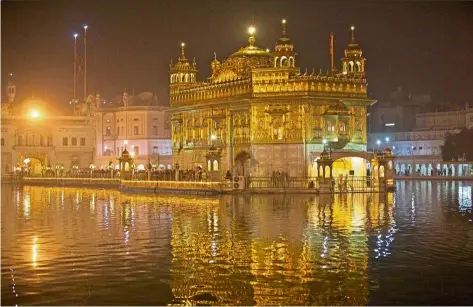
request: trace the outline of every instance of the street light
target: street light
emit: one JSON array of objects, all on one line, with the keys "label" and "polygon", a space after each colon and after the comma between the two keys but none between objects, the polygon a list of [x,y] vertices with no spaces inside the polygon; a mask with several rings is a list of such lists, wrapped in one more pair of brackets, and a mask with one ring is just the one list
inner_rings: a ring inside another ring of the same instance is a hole
[{"label": "street light", "polygon": [[39,118],[40,116],[40,114],[38,110],[34,109],[30,112],[30,117],[34,119]]},{"label": "street light", "polygon": [[388,137],[385,138],[386,143],[388,143],[390,140],[390,138]]},{"label": "street light", "polygon": [[377,143],[378,147],[378,152],[380,148],[381,141],[378,139],[376,143]]}]

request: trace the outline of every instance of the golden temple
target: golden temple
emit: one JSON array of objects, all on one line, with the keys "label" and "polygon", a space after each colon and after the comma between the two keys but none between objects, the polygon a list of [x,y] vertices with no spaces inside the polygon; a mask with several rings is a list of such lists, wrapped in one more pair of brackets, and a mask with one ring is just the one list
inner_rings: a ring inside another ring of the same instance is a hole
[{"label": "golden temple", "polygon": [[[349,159],[370,159],[366,152],[367,136],[366,125],[367,107],[375,102],[367,97],[367,82],[365,74],[365,62],[360,45],[356,42],[354,27],[351,27],[351,41],[346,48],[341,63],[342,70],[335,69],[325,72],[302,73],[297,64],[297,53],[293,42],[288,35],[286,20],[282,20],[282,33],[273,51],[257,47],[254,27],[249,28],[249,43],[220,62],[216,57],[211,63],[212,76],[204,81],[198,81],[196,60],[190,61],[185,56],[185,44],[181,43],[181,54],[175,63],[171,59],[170,70],[170,97],[172,120],[173,161],[185,170],[200,166],[213,173],[222,174],[229,170],[234,174],[267,177],[276,171],[287,173],[290,177],[305,177],[316,176],[316,162],[324,148],[335,154],[334,160],[340,159],[338,174],[354,170],[356,176],[365,176],[366,165],[360,161],[354,162]],[[333,166],[337,169],[337,160]]]}]

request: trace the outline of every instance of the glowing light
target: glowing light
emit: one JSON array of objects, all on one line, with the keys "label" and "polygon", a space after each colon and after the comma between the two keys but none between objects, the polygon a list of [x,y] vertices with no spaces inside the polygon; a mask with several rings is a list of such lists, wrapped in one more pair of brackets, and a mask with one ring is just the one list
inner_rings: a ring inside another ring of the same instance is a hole
[{"label": "glowing light", "polygon": [[36,267],[37,265],[37,237],[35,237],[33,241],[32,252],[32,256],[33,266]]},{"label": "glowing light", "polygon": [[79,36],[77,35],[79,34],[75,33],[73,35],[75,39]]},{"label": "glowing light", "polygon": [[327,144],[327,139],[323,139],[323,144]]},{"label": "glowing light", "polygon": [[355,31],[355,27],[352,25],[350,29],[353,31],[354,29]]},{"label": "glowing light", "polygon": [[216,140],[217,138],[217,136],[215,135],[211,135],[211,140]]},{"label": "glowing light", "polygon": [[380,140],[376,140],[378,141],[376,142],[378,146],[382,143],[381,142]]},{"label": "glowing light", "polygon": [[38,110],[32,110],[30,113],[30,117],[33,118],[39,118],[40,116],[40,114]]},{"label": "glowing light", "polygon": [[385,126],[395,126],[395,123],[386,123]]},{"label": "glowing light", "polygon": [[270,52],[270,49],[268,48],[267,47],[266,52]]},{"label": "glowing light", "polygon": [[143,164],[139,164],[137,167],[137,170],[142,170],[140,171],[145,170],[145,168]]},{"label": "glowing light", "polygon": [[26,164],[30,163],[31,159],[30,161],[30,158],[26,158],[26,160],[25,158],[23,162]]},{"label": "glowing light", "polygon": [[88,26],[89,25],[84,25],[84,29],[87,30]]},{"label": "glowing light", "polygon": [[285,24],[286,23],[286,19],[282,19],[282,23]]},{"label": "glowing light", "polygon": [[125,139],[124,144],[127,145],[128,143],[127,139],[126,141]]},{"label": "glowing light", "polygon": [[104,150],[108,150],[108,146],[103,147],[106,149]]},{"label": "glowing light", "polygon": [[390,140],[390,138],[388,137],[385,138],[386,143],[388,143]]},{"label": "glowing light", "polygon": [[255,27],[254,26],[250,26],[248,29],[248,31],[250,35],[254,35],[256,31]]},{"label": "glowing light", "polygon": [[185,43],[183,41],[181,44],[181,47],[185,47]]},{"label": "glowing light", "polygon": [[136,155],[134,154],[136,153],[132,152],[130,153],[131,157],[134,157]]}]

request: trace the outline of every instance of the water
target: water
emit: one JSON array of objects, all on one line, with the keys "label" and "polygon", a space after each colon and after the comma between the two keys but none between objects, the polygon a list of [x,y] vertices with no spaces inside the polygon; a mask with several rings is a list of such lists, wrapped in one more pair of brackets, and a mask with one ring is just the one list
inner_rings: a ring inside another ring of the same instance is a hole
[{"label": "water", "polygon": [[129,195],[109,190],[63,188],[2,186],[1,246],[2,292],[2,305],[284,305],[372,305],[473,304],[473,241],[472,184],[465,182],[417,182],[397,182],[397,192],[383,197],[377,195],[311,196],[287,195],[226,196],[209,198],[180,196]]}]

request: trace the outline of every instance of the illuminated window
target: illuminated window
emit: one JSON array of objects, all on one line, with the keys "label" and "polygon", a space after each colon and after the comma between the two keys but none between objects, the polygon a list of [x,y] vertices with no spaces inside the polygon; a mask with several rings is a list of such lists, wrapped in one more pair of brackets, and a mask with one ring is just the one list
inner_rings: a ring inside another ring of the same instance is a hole
[{"label": "illuminated window", "polygon": [[110,136],[111,134],[111,128],[112,127],[108,126],[106,128],[106,136]]},{"label": "illuminated window", "polygon": [[80,141],[80,146],[85,146],[86,145],[86,141],[85,138],[81,138]]},{"label": "illuminated window", "polygon": [[109,123],[110,123],[110,119],[107,119],[106,122]]},{"label": "illuminated window", "polygon": [[63,137],[63,146],[68,146],[68,138],[67,137]]},{"label": "illuminated window", "polygon": [[72,138],[71,141],[71,145],[73,146],[77,146],[77,138]]}]

